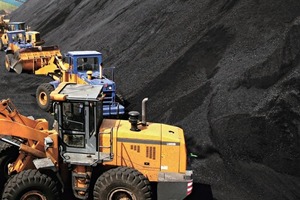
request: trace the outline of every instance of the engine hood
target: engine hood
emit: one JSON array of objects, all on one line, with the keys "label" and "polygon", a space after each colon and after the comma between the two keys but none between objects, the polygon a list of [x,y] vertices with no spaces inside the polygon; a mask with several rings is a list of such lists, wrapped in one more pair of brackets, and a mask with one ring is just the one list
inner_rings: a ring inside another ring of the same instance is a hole
[{"label": "engine hood", "polygon": [[[186,150],[183,130],[179,127],[157,123],[147,123],[147,126],[138,125],[139,131],[131,131],[131,125],[129,121],[125,120],[120,120],[104,119],[101,126],[100,131],[102,133],[113,133],[114,153],[116,157],[113,164],[132,167],[142,170],[158,170],[164,173],[179,173],[185,173],[186,169]],[[148,178],[154,180],[158,178],[157,173],[153,175],[148,174]],[[105,143],[103,142],[104,147],[110,144],[108,137]]]},{"label": "engine hood", "polygon": [[147,126],[138,125],[139,131],[130,131],[131,125],[128,120],[120,120],[104,119],[101,128],[103,132],[107,129],[115,128],[115,133],[118,140],[133,140],[137,141],[140,140],[143,144],[143,141],[150,143],[166,145],[179,145],[183,138],[184,140],[183,130],[178,127],[169,125],[157,123],[147,123]]},{"label": "engine hood", "polygon": [[100,79],[99,76],[99,72],[93,72],[92,75],[93,78],[91,79],[92,80],[88,79],[88,76],[86,72],[78,72],[78,76],[87,83],[91,85],[113,85],[115,84],[114,81],[111,80],[106,78],[107,77],[104,77]]}]

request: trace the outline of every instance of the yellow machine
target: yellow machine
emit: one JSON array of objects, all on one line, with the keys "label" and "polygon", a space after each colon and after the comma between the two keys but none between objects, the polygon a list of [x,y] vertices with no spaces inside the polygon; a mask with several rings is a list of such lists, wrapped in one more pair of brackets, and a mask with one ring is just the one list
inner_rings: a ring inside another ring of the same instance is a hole
[{"label": "yellow machine", "polygon": [[9,38],[7,34],[8,31],[13,31],[24,30],[26,31],[25,40],[26,42],[31,44],[34,47],[43,45],[46,42],[40,38],[40,32],[36,31],[33,31],[29,30],[29,27],[25,28],[25,22],[10,22],[9,19],[4,19],[4,16],[0,17],[0,50],[5,50],[9,45]]},{"label": "yellow machine", "polygon": [[6,53],[5,66],[8,71],[14,71],[21,74],[23,70],[29,72],[34,73],[38,69],[44,66],[49,64],[49,60],[54,56],[58,56],[61,57],[61,53],[57,46],[53,46],[43,47],[41,46],[37,47],[33,47],[31,43],[26,42],[26,34],[24,30],[18,30],[14,31],[8,31],[7,34],[9,42],[8,43],[8,48],[6,49]]},{"label": "yellow machine", "polygon": [[[0,160],[1,184],[5,184],[2,198],[8,200],[31,199],[46,200],[59,199],[62,191],[71,188],[75,197],[79,199],[110,200],[114,199],[119,200],[127,199],[134,200],[159,199],[163,200],[172,199],[183,199],[192,192],[192,171],[187,169],[187,157],[183,130],[179,127],[163,124],[146,122],[146,99],[143,100],[142,112],[142,120],[139,122],[139,113],[135,111],[129,113],[129,120],[104,119],[101,112],[103,98],[102,93],[103,86],[83,85],[64,83],[51,93],[51,97],[54,103],[54,113],[55,121],[53,130],[47,130],[48,122],[42,119],[34,120],[21,115],[11,103],[10,100],[2,100],[0,104],[0,126],[1,140],[6,143],[0,147]],[[6,183],[8,173],[11,176]]]},{"label": "yellow machine", "polygon": [[35,46],[40,46],[44,44],[45,42],[42,38],[41,40],[40,33],[41,32],[35,31],[26,31],[26,40],[27,42],[32,44],[35,48]]},{"label": "yellow machine", "polygon": [[8,25],[9,19],[4,19],[5,17],[5,15],[0,15],[0,50],[3,50],[4,49],[4,45],[2,40],[2,36],[5,35],[5,34],[8,29]]}]

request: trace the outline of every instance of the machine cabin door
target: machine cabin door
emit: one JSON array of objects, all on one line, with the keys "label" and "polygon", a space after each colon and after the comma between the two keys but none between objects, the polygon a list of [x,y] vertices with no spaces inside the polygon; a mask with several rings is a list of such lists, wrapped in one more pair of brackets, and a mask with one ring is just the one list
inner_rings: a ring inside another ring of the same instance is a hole
[{"label": "machine cabin door", "polygon": [[98,111],[98,102],[88,101],[76,101],[72,102],[63,102],[60,107],[61,113],[60,117],[61,119],[60,128],[60,132],[62,151],[62,155],[65,159],[65,161],[70,163],[77,164],[84,164],[89,165],[97,160],[98,154],[98,133],[99,125],[98,123],[99,119],[100,111]]}]

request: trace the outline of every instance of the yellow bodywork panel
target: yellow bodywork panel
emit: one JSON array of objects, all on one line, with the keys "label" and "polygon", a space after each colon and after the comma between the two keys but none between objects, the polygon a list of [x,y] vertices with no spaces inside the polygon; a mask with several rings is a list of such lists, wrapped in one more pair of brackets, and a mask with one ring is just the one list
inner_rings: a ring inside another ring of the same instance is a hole
[{"label": "yellow bodywork panel", "polygon": [[34,73],[38,75],[48,75],[50,73],[55,73],[53,72],[59,68],[57,66],[54,62],[55,57],[54,56],[50,58],[48,64],[49,65],[46,65],[35,71]]},{"label": "yellow bodywork panel", "polygon": [[162,157],[163,157],[161,165],[161,170],[164,172],[169,172],[167,171],[173,172],[179,170],[178,172],[185,173],[186,169],[186,151],[185,147],[184,134],[182,129],[174,126],[167,125],[163,125],[162,128],[162,132],[164,133],[162,149]]},{"label": "yellow bodywork panel", "polygon": [[19,60],[22,64],[23,70],[35,72],[37,70],[49,65],[51,66],[50,70],[49,67],[47,68],[48,72],[42,71],[35,73],[38,74],[42,74],[47,75],[54,72],[55,68],[53,68],[53,60],[56,56],[61,57],[61,54],[59,49],[55,46],[51,47],[43,48],[42,47],[38,47],[27,49],[21,49],[19,52]]},{"label": "yellow bodywork panel", "polygon": [[[113,147],[114,159],[110,162],[102,163],[106,165],[112,165],[132,167],[138,170],[152,181],[158,181],[158,172],[185,172],[186,168],[186,153],[185,148],[180,148],[185,144],[180,141],[184,139],[182,129],[178,128],[178,127],[155,123],[149,123],[145,126],[139,125],[138,127],[141,131],[130,131],[131,125],[128,121],[122,120],[108,120],[104,119],[100,128],[100,146],[110,146],[110,132],[113,131]],[[104,149],[101,151],[108,153],[109,149]],[[183,153],[179,153],[182,151],[183,149]]]},{"label": "yellow bodywork panel", "polygon": [[26,51],[20,52],[20,59],[23,60],[28,60],[44,58],[47,57],[49,61],[52,56],[61,56],[60,50],[59,49],[55,49],[54,47],[50,49],[48,49],[40,47],[35,47],[40,50],[38,51]]}]

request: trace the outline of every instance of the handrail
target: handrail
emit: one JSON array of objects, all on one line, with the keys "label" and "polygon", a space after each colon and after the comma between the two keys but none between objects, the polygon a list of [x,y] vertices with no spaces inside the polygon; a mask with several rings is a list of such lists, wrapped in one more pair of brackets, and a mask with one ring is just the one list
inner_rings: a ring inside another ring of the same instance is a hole
[{"label": "handrail", "polygon": [[109,137],[110,142],[109,146],[107,146],[99,145],[99,150],[97,151],[101,152],[100,149],[101,148],[105,148],[110,150],[109,156],[110,158],[109,162],[110,161],[113,159],[113,126],[110,131],[111,132],[99,132],[99,136],[101,134],[110,134],[110,139]]}]

